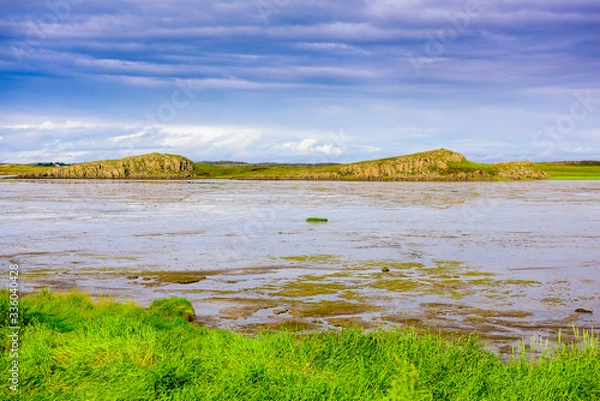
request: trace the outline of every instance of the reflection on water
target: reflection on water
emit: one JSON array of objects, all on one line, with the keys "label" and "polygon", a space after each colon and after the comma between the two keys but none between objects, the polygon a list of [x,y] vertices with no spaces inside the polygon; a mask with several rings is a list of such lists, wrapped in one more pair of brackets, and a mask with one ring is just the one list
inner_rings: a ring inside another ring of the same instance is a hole
[{"label": "reflection on water", "polygon": [[[599,325],[600,309],[600,182],[584,181],[441,183],[416,183],[237,181],[134,182],[114,181],[27,181],[1,180],[0,185],[0,260],[18,262],[25,275],[25,290],[47,285],[58,288],[77,286],[93,293],[112,293],[119,298],[133,298],[144,304],[161,295],[183,295],[194,300],[199,314],[212,324],[226,326],[257,324],[269,319],[305,318],[305,303],[339,302],[339,313],[317,314],[325,326],[342,316],[394,323],[411,322],[419,316],[427,323],[468,328],[495,322],[497,331],[523,326],[518,333],[527,332],[527,324],[573,322],[581,326]],[[195,283],[157,282],[132,273],[159,270],[207,271],[207,279]],[[277,291],[293,282],[304,288],[323,280],[344,285],[308,296],[300,292],[278,296]],[[225,319],[217,312],[234,308],[248,310],[234,318]],[[373,309],[344,312],[348,304],[370,304]],[[328,217],[327,224],[309,224],[304,220],[310,216]],[[377,277],[386,263],[397,267],[386,277]],[[573,314],[576,307],[594,311],[590,314]],[[399,288],[380,280],[403,281]]]}]

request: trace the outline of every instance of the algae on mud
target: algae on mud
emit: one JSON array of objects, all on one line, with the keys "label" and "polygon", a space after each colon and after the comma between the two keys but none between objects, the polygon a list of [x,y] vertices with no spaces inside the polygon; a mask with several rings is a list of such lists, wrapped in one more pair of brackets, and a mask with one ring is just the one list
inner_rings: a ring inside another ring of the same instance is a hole
[{"label": "algae on mud", "polygon": [[307,219],[306,217],[306,222],[313,223],[323,223],[328,222],[328,220],[327,218],[317,217],[308,217]]}]

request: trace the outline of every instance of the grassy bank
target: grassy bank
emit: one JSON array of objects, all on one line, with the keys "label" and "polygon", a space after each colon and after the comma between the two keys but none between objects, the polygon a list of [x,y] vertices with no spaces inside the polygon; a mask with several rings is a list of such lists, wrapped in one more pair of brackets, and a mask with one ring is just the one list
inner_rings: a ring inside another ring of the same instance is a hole
[{"label": "grassy bank", "polygon": [[53,167],[45,166],[38,166],[15,164],[0,164],[0,175],[13,175],[34,173],[46,171],[51,169]]},{"label": "grassy bank", "polygon": [[[87,295],[80,293],[59,294],[43,291],[21,299],[19,307],[23,318],[19,354],[19,399],[26,400],[389,400],[591,400],[600,398],[600,355],[598,339],[587,339],[587,345],[578,348],[565,345],[536,361],[517,356],[507,364],[485,349],[477,339],[447,340],[436,335],[417,335],[408,331],[379,331],[365,334],[358,331],[328,332],[300,335],[282,332],[246,337],[230,332],[204,328],[190,323],[191,305],[183,299],[156,302],[147,310],[130,303],[117,303],[107,300],[94,303]],[[2,323],[2,376],[8,379],[9,345],[7,322]],[[3,317],[8,315],[8,293],[4,291],[0,298],[0,309]],[[2,380],[0,399],[12,399],[6,380]]]},{"label": "grassy bank", "polygon": [[549,175],[551,180],[600,180],[600,162],[589,161],[591,162],[551,162],[535,163],[531,165],[532,169],[545,172]]}]

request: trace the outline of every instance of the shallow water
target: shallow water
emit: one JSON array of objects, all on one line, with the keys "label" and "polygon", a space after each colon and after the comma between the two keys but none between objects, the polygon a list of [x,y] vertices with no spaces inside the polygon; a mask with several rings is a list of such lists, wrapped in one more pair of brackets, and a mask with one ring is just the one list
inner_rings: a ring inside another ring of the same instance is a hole
[{"label": "shallow water", "polygon": [[[415,183],[256,181],[66,181],[0,180],[0,264],[19,263],[24,291],[44,286],[61,289],[75,286],[95,294],[113,294],[117,299],[132,298],[145,305],[158,297],[177,295],[192,298],[200,319],[210,325],[240,328],[291,320],[309,321],[319,327],[332,327],[343,319],[377,325],[407,322],[459,330],[478,329],[499,337],[543,333],[574,324],[580,327],[598,326],[600,315],[600,181],[557,181],[438,183]],[[207,279],[191,284],[164,283],[146,276],[157,270],[204,271]],[[322,282],[343,284],[343,288],[318,290],[278,295],[278,291],[293,282],[304,287]],[[312,318],[304,308],[326,300],[332,301],[331,309]],[[347,304],[370,304],[374,310],[349,313],[341,308]],[[309,216],[328,217],[329,223],[311,225],[304,220]],[[389,280],[410,284],[394,287]],[[580,307],[595,313],[574,313]],[[389,264],[390,273],[380,273]]]}]

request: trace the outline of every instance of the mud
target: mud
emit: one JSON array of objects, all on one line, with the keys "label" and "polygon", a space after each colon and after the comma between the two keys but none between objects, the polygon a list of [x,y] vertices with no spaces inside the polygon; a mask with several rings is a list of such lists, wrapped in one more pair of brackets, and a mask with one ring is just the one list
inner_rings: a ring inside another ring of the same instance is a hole
[{"label": "mud", "polygon": [[[0,264],[19,263],[22,290],[31,291],[45,286],[59,291],[74,288],[149,305],[156,298],[181,295],[193,301],[198,321],[210,326],[247,331],[283,328],[295,330],[331,329],[347,326],[372,327],[406,325],[446,332],[476,332],[501,345],[534,335],[553,336],[561,329],[599,327],[600,316],[600,182],[580,181],[462,183],[396,183],[185,181],[176,182],[50,181],[0,180]],[[305,222],[307,216],[327,216],[328,224],[312,225]]]}]

